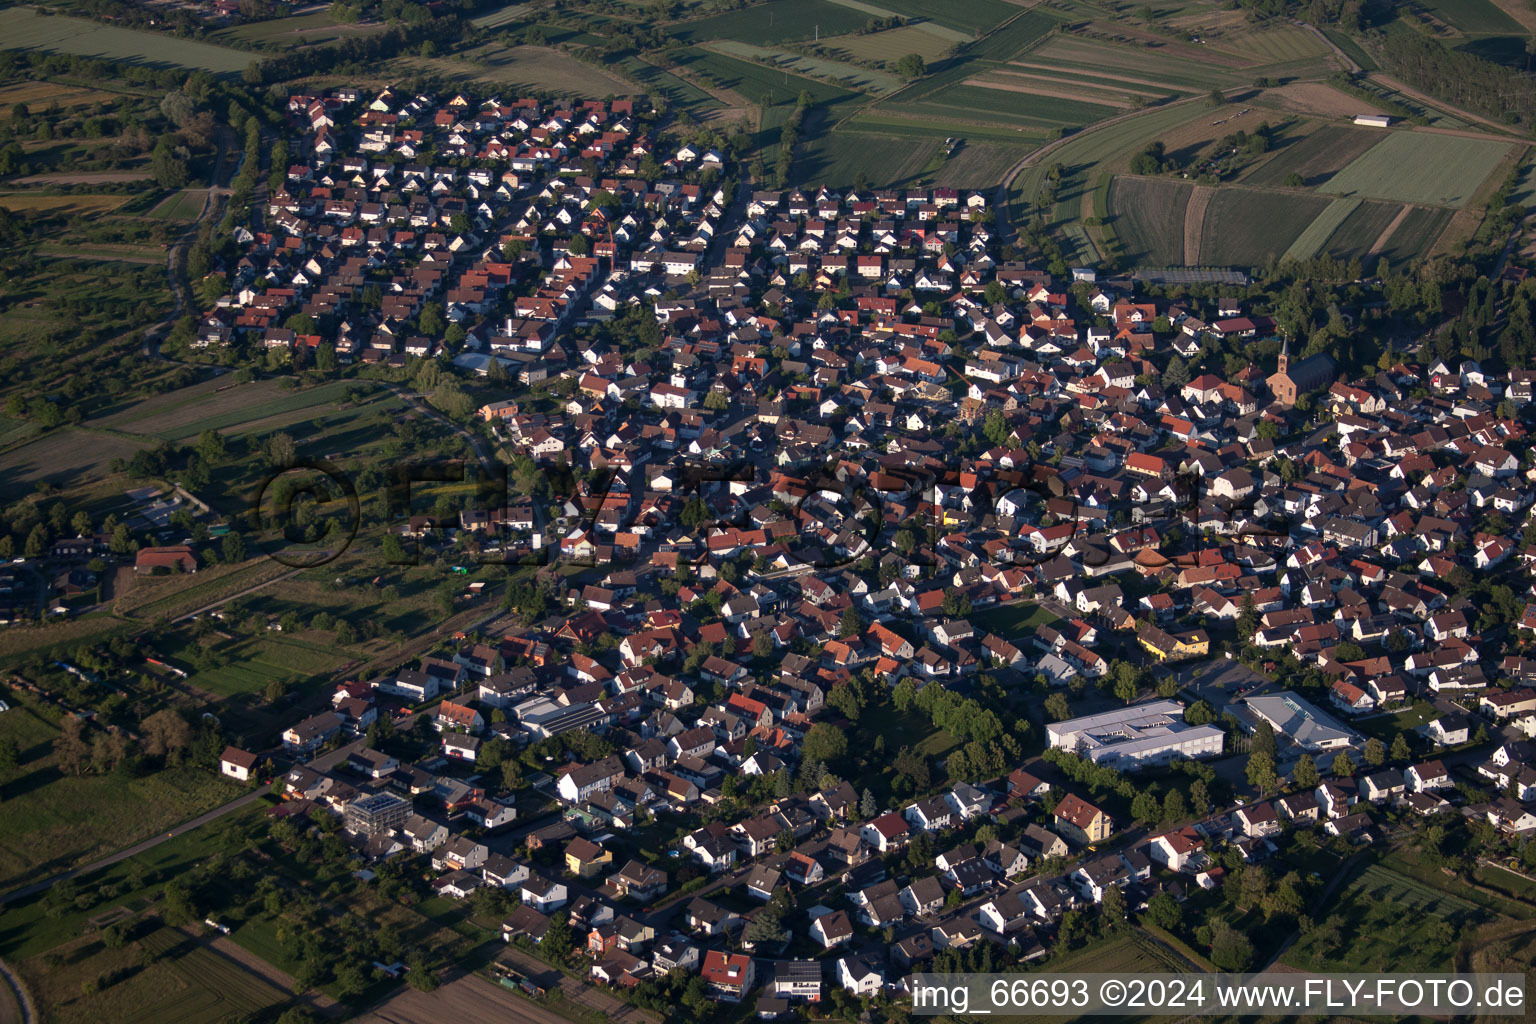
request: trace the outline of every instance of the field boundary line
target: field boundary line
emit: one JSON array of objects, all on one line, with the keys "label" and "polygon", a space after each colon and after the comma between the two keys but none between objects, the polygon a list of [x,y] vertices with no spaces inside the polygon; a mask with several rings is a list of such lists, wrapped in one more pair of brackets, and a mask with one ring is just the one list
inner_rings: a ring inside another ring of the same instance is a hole
[{"label": "field boundary line", "polygon": [[1206,213],[1218,190],[1213,186],[1196,184],[1186,207],[1183,231],[1183,248],[1185,265],[1195,267],[1200,266],[1203,230]]}]

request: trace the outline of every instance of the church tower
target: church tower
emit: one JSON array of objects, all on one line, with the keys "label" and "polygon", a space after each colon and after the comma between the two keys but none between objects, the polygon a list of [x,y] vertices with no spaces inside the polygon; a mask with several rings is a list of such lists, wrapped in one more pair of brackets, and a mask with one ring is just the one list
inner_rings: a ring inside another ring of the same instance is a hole
[{"label": "church tower", "polygon": [[1277,374],[1286,374],[1288,370],[1289,357],[1288,354],[1288,337],[1283,341],[1282,350],[1278,358]]}]

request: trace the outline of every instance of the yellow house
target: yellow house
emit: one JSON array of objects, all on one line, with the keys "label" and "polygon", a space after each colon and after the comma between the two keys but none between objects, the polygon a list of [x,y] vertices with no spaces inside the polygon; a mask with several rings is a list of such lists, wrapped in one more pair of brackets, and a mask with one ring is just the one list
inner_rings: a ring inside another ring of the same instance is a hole
[{"label": "yellow house", "polygon": [[1102,841],[1110,836],[1113,830],[1113,820],[1101,810],[1074,794],[1067,794],[1058,804],[1054,813],[1058,831],[1082,845]]},{"label": "yellow house", "polygon": [[566,869],[569,873],[584,878],[593,877],[599,874],[613,862],[613,856],[611,852],[584,838],[578,837],[571,840],[566,847],[564,853]]},{"label": "yellow house", "polygon": [[1209,637],[1202,629],[1176,635],[1151,624],[1145,624],[1137,632],[1137,638],[1140,645],[1159,662],[1205,656],[1209,654]]}]

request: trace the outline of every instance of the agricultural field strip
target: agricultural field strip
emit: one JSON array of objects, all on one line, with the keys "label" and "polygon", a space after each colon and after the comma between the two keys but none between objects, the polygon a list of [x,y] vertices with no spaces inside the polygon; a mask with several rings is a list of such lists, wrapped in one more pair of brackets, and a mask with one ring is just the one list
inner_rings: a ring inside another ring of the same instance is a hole
[{"label": "agricultural field strip", "polygon": [[1389,133],[1386,138],[1347,165],[1319,188],[1322,192],[1458,207],[1466,204],[1489,174],[1510,154],[1511,142],[1418,132],[1401,131]]},{"label": "agricultural field strip", "polygon": [[[1153,98],[1162,97],[1175,90],[1156,91],[1143,88],[1136,88],[1110,81],[1096,81],[1064,75],[1050,75],[1014,70],[1010,68],[996,68],[987,71],[986,75],[1006,76],[1008,80],[1020,79],[1051,84],[1071,89],[1095,93],[1116,95],[1121,98],[1131,95]],[[1146,86],[1155,83],[1138,83]]]},{"label": "agricultural field strip", "polygon": [[[1191,92],[1196,90],[1173,83],[1079,68],[1072,66],[1016,60],[1009,62],[1008,68],[1017,67],[1042,72],[1053,72],[1058,79],[1074,81],[1097,79],[1103,82],[1102,88],[1109,88],[1118,83],[1146,86],[1166,92]],[[1000,67],[998,71],[1011,74],[1019,74]]]},{"label": "agricultural field strip", "polygon": [[964,81],[963,86],[1019,94],[1055,98],[1074,102],[1087,103],[1121,110],[1130,108],[1133,104],[1125,93],[1110,94],[1084,89],[1074,89],[1067,83],[1055,83],[1055,87],[1029,81],[994,81],[981,76]]},{"label": "agricultural field strip", "polygon": [[1318,253],[1341,225],[1361,204],[1362,200],[1355,198],[1341,198],[1335,200],[1313,219],[1283,254],[1282,259],[1307,259]]},{"label": "agricultural field strip", "polygon": [[34,49],[123,60],[141,60],[203,69],[222,74],[238,74],[252,61],[252,55],[246,52],[166,35],[113,26],[61,15],[40,15],[29,8],[13,7],[0,12],[0,49]]}]

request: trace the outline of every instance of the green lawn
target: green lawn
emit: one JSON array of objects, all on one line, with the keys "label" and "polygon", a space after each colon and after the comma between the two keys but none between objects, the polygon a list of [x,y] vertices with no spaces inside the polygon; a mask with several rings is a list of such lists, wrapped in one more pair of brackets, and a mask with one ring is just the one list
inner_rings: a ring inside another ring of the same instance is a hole
[{"label": "green lawn", "polygon": [[971,613],[967,618],[978,631],[994,633],[1006,640],[1013,642],[1028,638],[1038,626],[1054,625],[1061,621],[1054,613],[1034,602],[1007,604]]}]

